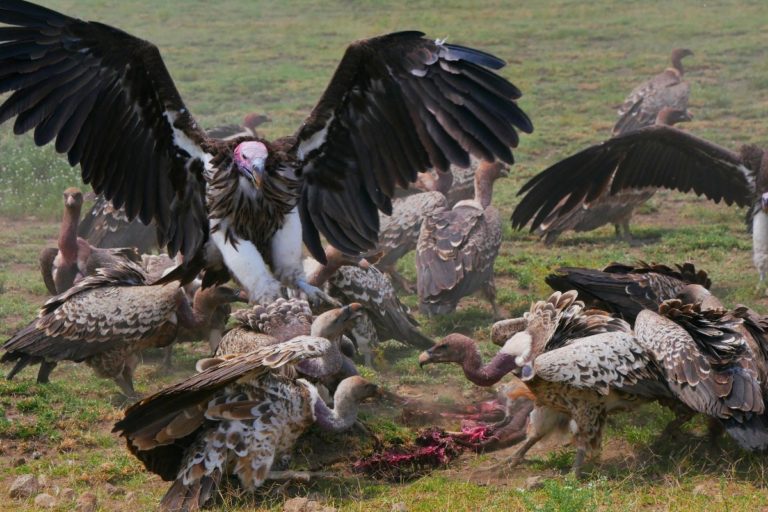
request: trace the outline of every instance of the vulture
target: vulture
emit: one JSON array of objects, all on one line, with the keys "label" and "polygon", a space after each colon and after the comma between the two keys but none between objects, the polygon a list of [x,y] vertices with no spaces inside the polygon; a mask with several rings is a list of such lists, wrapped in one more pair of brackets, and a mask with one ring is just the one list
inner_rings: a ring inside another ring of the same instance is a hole
[{"label": "vulture", "polygon": [[285,455],[290,455],[297,438],[313,424],[325,430],[337,432],[349,429],[355,422],[360,401],[378,394],[378,387],[356,375],[343,380],[336,390],[332,409],[321,399],[314,385],[303,379],[291,376],[297,363],[322,356],[333,349],[329,340],[308,336],[299,337],[272,345],[260,345],[247,352],[199,362],[200,373],[162,390],[127,409],[124,418],[115,424],[114,430],[126,439],[128,449],[152,472],[173,483],[159,505],[162,510],[184,511],[201,509],[215,496],[223,477],[236,477],[244,489],[254,490],[270,478],[281,478],[285,472],[273,471],[273,465]]},{"label": "vulture", "polygon": [[648,81],[635,87],[618,110],[619,118],[611,134],[615,136],[630,132],[653,124],[659,113],[665,108],[686,111],[688,106],[690,86],[683,78],[684,71],[682,63],[683,58],[694,55],[690,49],[678,48],[672,51],[671,58],[671,66]]},{"label": "vulture", "polygon": [[[647,165],[645,150],[658,152],[661,159],[668,156],[655,140],[665,133],[664,129],[678,122],[691,120],[690,115],[684,111],[665,108],[659,113],[654,125],[628,135],[620,135],[582,151],[557,163],[533,177],[521,189],[517,195],[526,194],[514,211],[512,218],[513,226],[520,230],[535,215],[531,230],[540,236],[547,245],[554,243],[561,233],[568,230],[589,231],[608,223],[614,224],[616,235],[628,241],[631,237],[629,223],[635,209],[652,197],[658,187],[675,183],[672,179],[666,181],[656,173],[674,174],[667,169],[658,170]],[[636,174],[644,173],[637,180],[643,183],[624,184],[622,180],[626,167]],[[580,194],[578,190],[564,188],[575,183],[571,173],[578,173],[580,181],[578,187],[590,187],[589,194]],[[564,176],[570,179],[566,185],[563,180]],[[677,162],[669,162],[670,167]],[[659,166],[658,161],[652,163]]]},{"label": "vulture", "polygon": [[553,290],[564,292],[571,290],[578,291],[580,299],[593,306],[620,316],[632,324],[640,311],[646,309],[656,310],[663,301],[676,298],[687,285],[698,284],[708,289],[712,282],[705,271],[696,269],[692,263],[687,262],[673,269],[665,265],[640,262],[634,266],[618,263],[612,263],[601,270],[573,267],[561,267],[544,279]]},{"label": "vulture", "polygon": [[[396,264],[405,255],[416,248],[421,226],[425,217],[436,211],[447,207],[447,201],[443,192],[436,190],[431,190],[395,199],[392,204],[392,214],[388,216],[380,213],[380,227],[379,242],[374,252],[381,255],[376,263],[376,267],[390,275],[400,288],[410,294],[414,292],[412,285],[396,271]],[[431,175],[427,173],[426,181],[434,179]]]},{"label": "vulture", "polygon": [[[112,204],[100,193],[96,198],[95,203],[83,219],[78,228],[78,235],[97,247],[107,248],[116,247],[134,247],[142,254],[159,249],[157,231],[154,224],[146,225],[136,218],[130,220],[126,214],[124,208],[115,209]],[[221,126],[207,131],[208,136],[225,140],[231,140],[241,137],[250,136],[254,137],[258,136],[255,128],[263,123],[271,120],[267,115],[252,113],[245,116],[243,127],[235,124]]]},{"label": "vulture", "polygon": [[321,381],[333,387],[338,380],[358,373],[353,361],[344,352],[343,334],[350,330],[356,320],[363,314],[361,305],[354,303],[327,311],[314,317],[307,302],[301,299],[285,299],[281,298],[267,305],[256,305],[251,308],[236,311],[233,315],[238,324],[224,334],[216,351],[217,355],[247,352],[256,346],[276,344],[300,336],[310,336],[327,339],[334,345],[334,350],[321,357],[297,363],[297,369],[302,376],[312,381]]},{"label": "vulture", "polygon": [[398,32],[351,43],[314,109],[294,134],[271,141],[253,135],[224,141],[210,136],[198,125],[175,86],[156,45],[99,22],[86,22],[22,0],[5,0],[0,8],[0,45],[0,93],[12,92],[0,106],[0,124],[15,117],[14,132],[20,134],[34,129],[34,142],[40,146],[55,140],[56,151],[67,154],[70,165],[80,164],[84,181],[132,218],[154,223],[170,254],[183,253],[183,264],[164,278],[190,280],[206,269],[204,285],[224,282],[232,274],[256,304],[280,297],[281,283],[299,289],[316,301],[323,293],[308,284],[302,270],[302,240],[314,257],[324,261],[320,234],[341,251],[355,255],[375,248],[379,226],[378,210],[390,213],[395,186],[406,187],[419,171],[469,165],[469,156],[512,163],[520,131],[530,133],[534,127],[516,102],[522,92],[495,72],[506,63],[486,52],[427,38],[417,31]]},{"label": "vulture", "polygon": [[123,208],[115,209],[112,204],[103,195],[99,194],[90,210],[85,215],[78,228],[78,236],[86,240],[96,247],[104,248],[123,247],[133,247],[143,254],[159,249],[156,229],[153,224],[145,225],[138,219],[129,220]]},{"label": "vulture", "polygon": [[473,200],[460,201],[451,209],[438,209],[424,219],[418,241],[416,258],[419,307],[421,312],[430,316],[448,314],[454,311],[461,298],[480,290],[493,307],[494,316],[499,316],[495,300],[496,291],[493,279],[493,266],[501,244],[502,228],[498,211],[491,204],[494,180],[509,174],[501,163],[482,163],[475,174],[475,194]]},{"label": "vulture", "polygon": [[87,275],[93,275],[98,268],[114,266],[119,262],[128,260],[139,263],[141,258],[134,248],[127,247],[114,249],[103,249],[92,246],[89,242],[78,236],[78,226],[83,199],[82,193],[79,189],[72,187],[64,190],[64,212],[56,248],[46,248],[41,251],[39,258],[40,270],[48,292],[52,295],[63,293]]},{"label": "vulture", "polygon": [[457,334],[450,335],[419,357],[420,364],[455,362],[461,364],[467,378],[478,385],[492,385],[511,370],[527,384],[535,396],[538,419],[531,417],[531,429],[525,442],[510,461],[518,464],[530,448],[543,437],[556,422],[548,420],[555,413],[567,414],[576,425],[575,442],[577,450],[573,471],[578,475],[587,456],[599,450],[602,429],[608,412],[630,408],[645,400],[657,400],[671,407],[685,420],[697,411],[719,421],[743,449],[760,450],[768,447],[764,400],[756,366],[744,337],[736,330],[740,321],[720,310],[703,311],[698,304],[683,304],[678,298],[663,302],[657,311],[643,310],[638,316],[633,330],[627,322],[596,310],[585,311],[584,303],[576,300],[577,291],[554,292],[548,300],[534,303],[524,318],[525,324],[512,335],[493,359],[484,366],[473,340]]},{"label": "vulture", "polygon": [[418,323],[404,304],[398,298],[392,283],[388,276],[367,263],[355,265],[354,260],[344,255],[330,245],[326,250],[327,266],[313,261],[304,262],[310,284],[319,287],[323,286],[329,296],[344,303],[354,302],[362,305],[361,316],[352,327],[349,333],[363,357],[366,365],[372,366],[372,347],[383,341],[393,339],[405,344],[422,349],[432,346],[433,341],[419,330]]},{"label": "vulture", "polygon": [[232,140],[243,137],[261,137],[255,129],[265,123],[271,122],[271,118],[265,114],[255,113],[250,113],[245,116],[242,125],[232,124],[220,126],[212,129],[207,130],[208,136],[213,138],[225,140]]},{"label": "vulture", "polygon": [[224,287],[211,287],[197,293],[192,306],[177,282],[164,285],[148,285],[145,274],[141,268],[129,262],[99,269],[65,292],[48,300],[35,320],[11,337],[2,347],[5,352],[0,361],[17,363],[6,377],[10,380],[25,367],[32,364],[40,364],[37,381],[46,384],[50,373],[59,361],[66,360],[86,363],[101,377],[113,379],[127,397],[135,396],[133,374],[138,364],[140,351],[147,348],[168,346],[177,338],[180,328],[201,329],[208,325],[219,306],[242,299],[237,291]]}]

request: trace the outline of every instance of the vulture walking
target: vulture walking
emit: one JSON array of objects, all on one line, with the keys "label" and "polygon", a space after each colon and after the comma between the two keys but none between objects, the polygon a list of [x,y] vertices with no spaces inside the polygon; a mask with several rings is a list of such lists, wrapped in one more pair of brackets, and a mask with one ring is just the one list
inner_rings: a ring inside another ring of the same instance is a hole
[{"label": "vulture walking", "polygon": [[295,364],[322,356],[333,349],[329,340],[308,336],[299,337],[272,345],[260,345],[242,354],[198,362],[199,374],[164,389],[129,408],[113,429],[126,438],[128,449],[152,472],[173,483],[160,503],[163,510],[184,511],[202,509],[216,493],[222,479],[228,476],[237,477],[244,489],[255,490],[268,478],[280,478],[284,472],[273,471],[274,462],[290,454],[297,438],[314,423],[324,430],[336,432],[348,429],[354,425],[360,401],[378,394],[378,387],[356,375],[343,380],[336,390],[332,409],[321,399],[314,385],[303,379],[293,378]]},{"label": "vulture walking", "polygon": [[766,449],[768,445],[764,402],[755,362],[750,356],[748,345],[737,329],[739,321],[721,311],[703,311],[698,304],[684,304],[676,298],[662,303],[658,313],[646,309],[639,314],[633,330],[625,321],[595,310],[585,311],[584,302],[576,301],[577,291],[555,292],[548,300],[534,303],[523,322],[489,363],[483,365],[474,341],[461,335],[452,334],[420,356],[420,363],[453,362],[461,364],[467,378],[478,385],[492,385],[511,370],[525,382],[536,397],[536,407],[527,439],[510,461],[519,464],[527,451],[556,425],[555,413],[567,414],[576,425],[575,440],[577,451],[573,469],[578,475],[587,456],[599,450],[606,413],[634,407],[644,400],[657,400],[673,408],[684,421],[697,412],[719,421],[742,448],[749,450]]},{"label": "vulture walking", "polygon": [[635,87],[618,110],[619,118],[611,134],[615,136],[630,132],[653,124],[660,112],[665,108],[669,108],[687,112],[690,90],[690,85],[683,79],[684,69],[682,63],[683,58],[694,55],[690,49],[677,48],[671,52],[671,66],[648,81]]},{"label": "vulture walking", "polygon": [[301,265],[302,239],[314,257],[324,261],[320,235],[345,253],[358,254],[375,248],[379,227],[378,209],[389,214],[395,186],[406,187],[420,171],[470,165],[470,155],[489,161],[513,162],[512,148],[519,143],[518,131],[532,132],[532,123],[516,103],[521,91],[494,72],[506,63],[486,52],[423,37],[423,33],[407,30],[351,43],[317,105],[294,134],[270,141],[252,135],[227,141],[209,136],[198,124],[180,96],[156,46],[108,25],[80,20],[22,0],[5,0],[0,7],[0,36],[0,93],[12,92],[0,106],[0,124],[15,117],[14,132],[20,134],[34,129],[35,144],[43,145],[55,140],[56,151],[67,154],[70,164],[80,164],[83,180],[133,219],[138,216],[144,223],[154,222],[171,255],[182,252],[184,263],[164,279],[191,279],[206,268],[204,285],[223,282],[231,274],[247,291],[252,302],[269,302],[280,296],[281,283],[302,290],[312,299],[322,298],[322,292],[307,283]]},{"label": "vulture walking", "polygon": [[139,362],[139,354],[142,349],[167,346],[176,340],[180,327],[193,330],[207,327],[219,305],[242,300],[239,293],[226,287],[211,287],[197,293],[191,306],[182,288],[174,283],[163,285],[148,285],[144,271],[132,263],[119,263],[112,267],[102,268],[67,291],[47,301],[36,319],[5,342],[2,348],[5,352],[0,361],[17,363],[6,377],[10,380],[27,365],[40,364],[37,381],[46,384],[50,373],[59,361],[66,360],[86,363],[101,377],[113,379],[127,397],[134,397],[133,374]]},{"label": "vulture walking", "polygon": [[[637,153],[646,149],[659,151],[661,157],[667,157],[654,141],[658,129],[692,119],[687,112],[665,108],[659,113],[653,126],[625,135],[620,135],[582,151],[556,164],[536,175],[523,186],[517,195],[526,194],[514,211],[512,218],[513,226],[519,229],[535,216],[531,229],[549,245],[555,242],[562,232],[569,230],[580,232],[596,229],[607,223],[614,224],[616,236],[627,240],[631,239],[629,224],[634,210],[652,197],[658,187],[676,183],[672,179],[662,183],[663,178],[654,174],[656,170],[645,163],[646,155]],[[580,194],[578,190],[566,190],[562,180],[565,175],[570,179],[573,172],[579,173],[582,187],[591,187],[589,194]],[[622,181],[625,166],[630,167],[634,173],[648,173],[641,178],[643,184],[625,185]],[[631,157],[644,163],[628,161]],[[657,172],[671,172],[666,169]]]},{"label": "vulture walking", "polygon": [[509,174],[501,163],[480,165],[475,175],[475,194],[473,200],[461,201],[451,209],[439,209],[424,219],[418,241],[416,258],[419,305],[421,312],[430,316],[448,314],[454,311],[461,298],[480,290],[492,306],[494,316],[498,316],[495,285],[493,278],[493,266],[501,244],[502,230],[499,213],[491,204],[494,181]]},{"label": "vulture walking", "polygon": [[48,292],[52,295],[63,293],[86,276],[94,274],[98,268],[111,267],[122,261],[129,261],[140,263],[140,254],[132,247],[126,247],[115,249],[103,249],[92,246],[89,242],[78,236],[78,226],[83,199],[82,193],[79,189],[71,187],[64,190],[64,211],[56,248],[46,248],[41,251],[39,258],[40,270]]},{"label": "vulture walking", "polygon": [[323,286],[329,296],[343,303],[360,303],[363,309],[360,316],[349,332],[358,349],[363,356],[366,366],[372,366],[372,348],[381,342],[393,339],[405,344],[422,349],[430,347],[434,342],[419,330],[417,321],[410,313],[409,308],[400,301],[388,276],[367,263],[359,264],[332,247],[326,247],[327,266],[311,261],[305,262],[309,283],[319,287]]}]

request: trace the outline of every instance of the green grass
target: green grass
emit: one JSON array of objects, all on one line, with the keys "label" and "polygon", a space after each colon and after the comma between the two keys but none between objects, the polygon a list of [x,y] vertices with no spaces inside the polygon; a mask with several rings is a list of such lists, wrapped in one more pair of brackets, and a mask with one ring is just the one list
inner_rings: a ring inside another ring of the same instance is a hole
[{"label": "green grass", "polygon": [[[50,0],[46,5],[79,17],[109,23],[157,43],[188,107],[204,127],[234,122],[250,111],[266,111],[274,121],[264,127],[269,138],[292,133],[315,104],[348,42],[392,30],[420,29],[435,37],[488,50],[509,61],[502,73],[524,91],[520,104],[532,117],[537,131],[521,139],[511,177],[499,182],[493,202],[507,219],[517,203],[516,192],[525,180],[568,154],[607,137],[615,118],[614,108],[635,84],[664,68],[671,47],[688,46],[697,54],[686,61],[695,118],[685,129],[735,150],[741,143],[764,143],[768,137],[768,76],[764,67],[765,6],[763,0],[707,2],[544,0],[540,2],[379,1],[299,1],[225,0],[214,5],[204,0],[131,1],[99,0]],[[603,456],[582,483],[563,476],[573,457],[571,448],[556,446],[531,453],[532,464],[486,482],[474,473],[494,457],[463,457],[450,468],[407,484],[373,483],[345,472],[343,461],[333,467],[345,476],[289,489],[290,494],[318,493],[327,503],[349,511],[388,510],[401,501],[411,511],[452,510],[522,511],[633,510],[757,510],[768,507],[765,461],[742,453],[729,442],[714,456],[701,440],[703,421],[693,422],[682,441],[657,438],[670,414],[658,406],[645,406],[635,413],[610,417]],[[96,493],[104,510],[124,510],[123,498],[106,493],[105,482],[135,493],[131,508],[152,511],[168,485],[146,472],[109,430],[122,411],[115,403],[116,387],[82,365],[62,364],[54,370],[51,386],[34,385],[34,371],[26,370],[13,382],[0,381],[0,493],[19,473],[47,474],[58,486]],[[548,290],[542,278],[560,265],[602,266],[611,261],[653,260],[670,264],[690,260],[711,273],[715,292],[728,304],[744,303],[768,313],[768,302],[757,284],[741,210],[670,192],[660,192],[634,217],[633,230],[638,242],[631,245],[615,240],[612,227],[566,235],[547,249],[531,235],[505,227],[502,250],[496,264],[499,303],[507,315],[517,315]],[[14,137],[10,126],[0,126],[0,333],[9,335],[32,319],[46,296],[35,264],[40,248],[55,241],[63,188],[80,184],[78,173],[50,148],[35,148],[29,136]],[[455,367],[418,368],[416,351],[388,342],[377,349],[376,369],[363,372],[369,378],[442,406],[487,399],[490,394],[469,384]],[[420,320],[425,331],[436,339],[456,330],[486,340],[492,312],[480,299],[468,298],[454,316]],[[139,369],[136,388],[147,394],[192,372],[194,360],[204,354],[203,345],[189,345],[178,350],[174,373],[162,376],[150,355]],[[416,431],[403,425],[395,407],[365,411],[365,420],[384,442],[411,441]],[[299,467],[326,445],[351,458],[372,449],[370,441],[351,435],[302,444],[296,463]],[[282,509],[283,496],[267,490],[255,497],[226,496],[220,510]],[[530,475],[544,475],[548,479],[542,489],[522,491]],[[0,509],[33,510],[33,503],[0,501]],[[416,278],[411,255],[399,263],[405,277]],[[495,349],[487,342],[480,347],[487,358]],[[71,503],[60,503],[58,510],[71,510]],[[415,307],[414,296],[403,299]]]}]

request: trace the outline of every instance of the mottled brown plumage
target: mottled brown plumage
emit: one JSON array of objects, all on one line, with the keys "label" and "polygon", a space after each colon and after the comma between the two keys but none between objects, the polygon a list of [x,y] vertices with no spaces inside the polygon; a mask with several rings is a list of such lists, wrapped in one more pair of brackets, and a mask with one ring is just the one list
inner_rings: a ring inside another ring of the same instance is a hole
[{"label": "mottled brown plumage", "polygon": [[482,163],[475,176],[475,200],[458,202],[452,209],[439,209],[424,219],[417,247],[417,285],[421,312],[430,315],[442,315],[454,311],[460,299],[477,291],[482,291],[493,307],[494,315],[498,314],[495,302],[495,286],[493,280],[493,267],[501,242],[501,222],[498,212],[491,204],[493,184],[496,179],[506,175],[505,169],[499,164]]},{"label": "mottled brown plumage", "polygon": [[544,279],[550,287],[560,291],[577,290],[580,298],[591,305],[622,316],[626,320],[633,322],[639,312],[645,309],[657,309],[663,300],[674,299],[688,284],[699,284],[707,288],[711,287],[711,281],[705,271],[696,269],[694,265],[688,262],[681,265],[676,265],[676,270],[662,264],[638,262],[634,265],[612,263],[601,270],[573,267],[561,267]]},{"label": "mottled brown plumage", "polygon": [[26,366],[32,364],[41,364],[37,382],[47,382],[48,375],[58,361],[67,360],[87,363],[99,376],[112,378],[126,395],[133,395],[132,374],[138,362],[138,353],[146,348],[167,346],[175,340],[180,326],[196,328],[209,322],[212,313],[218,305],[238,299],[237,294],[226,288],[212,288],[199,293],[192,308],[178,283],[159,286],[148,286],[143,270],[130,263],[119,263],[112,267],[101,269],[64,293],[50,299],[44,306],[36,319],[6,342],[2,347],[6,352],[0,361],[17,363],[8,375],[9,379]]},{"label": "mottled brown plumage", "polygon": [[303,379],[294,380],[281,376],[280,369],[311,358],[321,357],[333,348],[327,339],[303,336],[283,343],[257,347],[245,354],[233,355],[205,368],[198,374],[163,390],[131,407],[114,429],[126,438],[129,450],[150,470],[174,482],[160,504],[164,510],[189,511],[201,509],[214,494],[222,477],[235,476],[246,490],[254,490],[268,478],[274,461],[281,456],[289,455],[297,438],[313,423],[327,430],[340,431],[351,427],[356,417],[358,402],[377,393],[377,387],[358,377],[350,377],[340,384],[334,397],[334,410],[329,409],[320,398],[314,386]]},{"label": "mottled brown plumage", "polygon": [[666,107],[682,111],[687,111],[690,91],[690,85],[683,79],[684,71],[681,59],[694,54],[691,50],[678,48],[673,50],[670,59],[673,65],[646,82],[635,87],[618,110],[619,119],[613,129],[612,135],[618,135],[652,125],[660,111]]},{"label": "mottled brown plumage", "polygon": [[95,247],[104,248],[135,247],[140,253],[147,253],[159,249],[157,231],[153,224],[145,225],[137,219],[130,220],[123,209],[115,209],[110,201],[106,200],[104,196],[99,194],[90,210],[84,216],[78,227],[78,236],[86,240]]}]

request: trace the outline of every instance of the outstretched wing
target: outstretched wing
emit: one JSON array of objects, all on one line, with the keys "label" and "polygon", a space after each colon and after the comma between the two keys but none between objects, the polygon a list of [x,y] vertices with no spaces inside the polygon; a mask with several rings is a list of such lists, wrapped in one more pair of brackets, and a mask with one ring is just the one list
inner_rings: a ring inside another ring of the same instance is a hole
[{"label": "outstretched wing", "polygon": [[294,151],[303,168],[305,179],[301,207],[305,243],[319,261],[324,261],[318,231],[334,246],[347,253],[360,253],[375,247],[379,225],[377,208],[390,215],[395,186],[405,187],[416,179],[416,173],[433,167],[447,172],[450,164],[467,167],[470,154],[488,161],[502,160],[512,164],[511,148],[518,145],[517,129],[531,133],[532,123],[514,101],[522,95],[515,86],[491,71],[503,67],[504,62],[489,54],[468,48],[425,39],[420,31],[394,33],[356,42],[348,48],[323,96],[298,132]]},{"label": "outstretched wing", "polygon": [[751,205],[753,200],[754,176],[742,163],[738,154],[670,126],[654,125],[606,141],[588,148],[557,163],[535,176],[522,187],[518,195],[526,194],[512,214],[513,227],[520,229],[531,221],[531,232],[539,227],[545,219],[562,217],[580,205],[590,203],[605,194],[613,194],[626,189],[639,189],[647,187],[661,187],[686,192],[691,190],[716,202],[723,200],[728,204]]},{"label": "outstretched wing", "polygon": [[[127,409],[124,418],[115,424],[114,431],[118,431],[131,440],[131,444],[136,444],[140,446],[158,444],[157,436],[179,416],[188,411],[195,410],[208,401],[220,389],[241,379],[255,379],[274,369],[310,358],[319,357],[333,349],[331,343],[327,339],[305,336],[301,336],[289,341],[273,345],[259,347],[248,353],[225,359],[218,364],[208,367],[199,373],[180,382],[170,386],[144,399]],[[145,440],[137,443],[138,438]]]},{"label": "outstretched wing", "polygon": [[83,180],[113,203],[116,208],[124,207],[130,220],[137,216],[146,224],[154,219],[170,251],[193,255],[207,238],[207,217],[204,204],[204,163],[211,157],[202,146],[206,136],[188,112],[155,46],[112,27],[95,22],[85,22],[21,0],[4,0],[0,6],[0,22],[9,25],[0,27],[0,93],[14,91],[0,107],[0,124],[15,117],[14,133],[21,134],[33,129],[35,143],[41,146],[54,140],[57,152],[67,153],[71,165],[81,164]]}]

